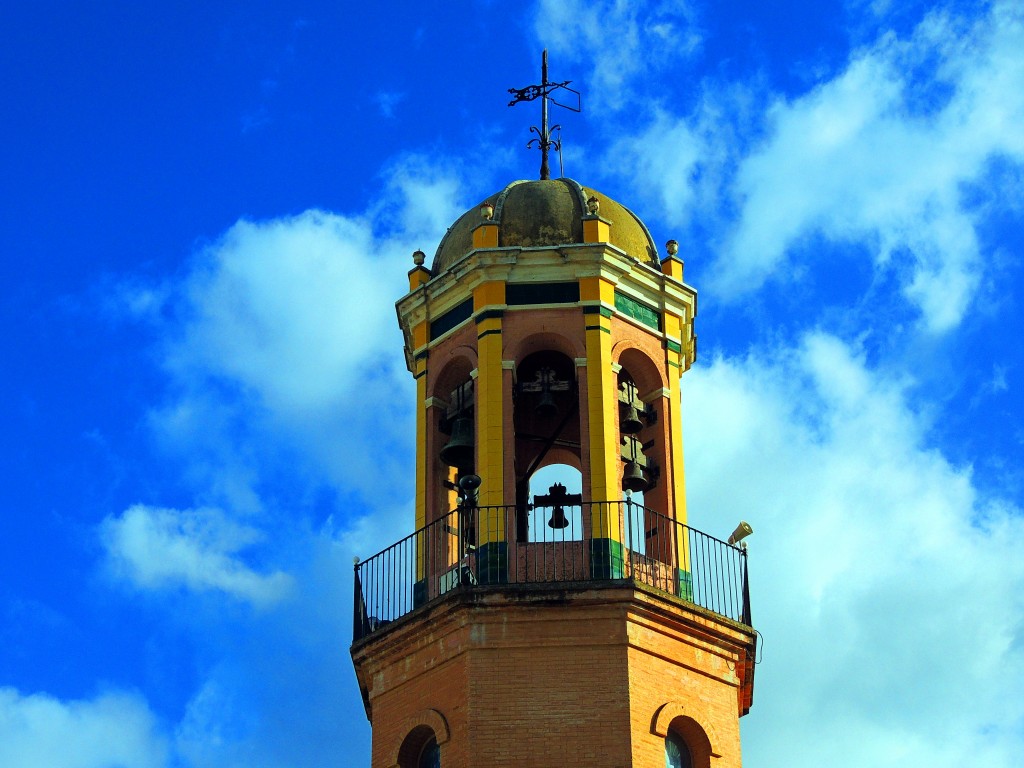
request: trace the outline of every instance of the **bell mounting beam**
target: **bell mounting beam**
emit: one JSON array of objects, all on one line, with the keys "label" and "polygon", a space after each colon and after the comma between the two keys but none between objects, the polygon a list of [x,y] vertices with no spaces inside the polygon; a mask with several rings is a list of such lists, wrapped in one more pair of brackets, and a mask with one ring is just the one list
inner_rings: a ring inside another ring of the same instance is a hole
[{"label": "bell mounting beam", "polygon": [[[549,126],[548,115],[548,102],[577,113],[581,111],[581,93],[569,87],[572,81],[552,82],[548,80],[548,66],[547,49],[542,53],[542,77],[540,85],[529,85],[519,89],[511,88],[507,90],[513,97],[508,106],[512,106],[521,102],[541,99],[541,127],[531,126],[531,132],[536,133],[538,138],[531,139],[526,146],[530,148],[536,146],[541,150],[540,179],[545,180],[550,179],[549,160],[549,151],[552,147],[561,152],[561,139],[551,139],[551,131],[562,129],[560,125]],[[560,102],[551,95],[560,90],[564,90],[576,96],[576,106]]]}]

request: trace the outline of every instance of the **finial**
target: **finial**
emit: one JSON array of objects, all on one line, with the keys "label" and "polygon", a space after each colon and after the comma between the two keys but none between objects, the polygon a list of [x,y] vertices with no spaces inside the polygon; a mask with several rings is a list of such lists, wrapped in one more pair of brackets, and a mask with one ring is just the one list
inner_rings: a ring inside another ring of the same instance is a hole
[{"label": "finial", "polygon": [[589,214],[594,216],[598,215],[600,207],[600,200],[596,196],[592,194],[587,201],[587,207]]},{"label": "finial", "polygon": [[[549,149],[553,147],[561,154],[561,140],[551,138],[551,131],[561,129],[560,125],[548,126],[548,102],[575,112],[581,112],[581,97],[580,92],[568,87],[572,80],[558,83],[548,81],[548,72],[547,49],[542,53],[542,80],[540,85],[530,85],[520,89],[511,88],[507,91],[514,96],[507,106],[513,106],[520,102],[542,98],[542,119],[541,128],[532,125],[530,131],[538,135],[528,143],[527,148],[537,146],[542,152],[540,175],[541,180],[550,180],[548,156]],[[557,102],[550,94],[560,89],[567,90],[577,96],[577,106]]]},{"label": "finial", "polygon": [[426,258],[425,253],[421,250],[417,249],[412,256],[414,265],[418,266],[422,266],[424,263]]},{"label": "finial", "polygon": [[679,248],[677,240],[671,239],[666,243],[666,249],[667,253],[671,256],[675,256],[678,252]]},{"label": "finial", "polygon": [[494,212],[494,207],[490,202],[486,202],[480,205],[479,211],[482,219],[485,220],[492,220]]}]

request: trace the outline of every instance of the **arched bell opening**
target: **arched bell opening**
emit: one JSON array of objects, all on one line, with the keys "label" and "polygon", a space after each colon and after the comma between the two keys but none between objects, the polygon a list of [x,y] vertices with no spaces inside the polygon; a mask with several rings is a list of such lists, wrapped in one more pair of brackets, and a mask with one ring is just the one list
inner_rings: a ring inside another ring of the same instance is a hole
[{"label": "arched bell opening", "polygon": [[583,500],[582,493],[583,477],[580,468],[567,463],[560,463],[558,459],[571,459],[575,457],[565,451],[552,450],[553,462],[535,471],[529,481],[529,491],[530,507],[528,517],[529,523],[527,540],[533,542],[582,541],[584,537],[584,525],[590,526],[583,512]]},{"label": "arched bell opening", "polygon": [[456,508],[459,502],[458,478],[474,473],[476,456],[475,435],[475,386],[471,375],[470,360],[460,357],[450,362],[437,379],[428,402],[426,460],[429,475],[427,485],[428,498],[427,523],[433,522]]},{"label": "arched bell opening", "polygon": [[663,393],[667,391],[664,371],[643,351],[633,346],[621,350],[618,356],[619,369],[617,395],[618,399],[622,490],[630,492],[634,501],[667,516],[672,517],[670,505],[673,469],[668,451],[669,419],[664,410]]},{"label": "arched bell opening", "polygon": [[543,350],[527,355],[516,368],[513,405],[514,455],[516,502],[516,539],[522,542],[529,541],[531,479],[538,470],[554,463],[566,464],[580,470],[582,466],[579,406],[575,365],[572,359],[559,351]]},{"label": "arched bell opening", "polygon": [[674,522],[671,508],[672,494],[672,467],[668,450],[669,420],[664,408],[664,381],[659,370],[646,354],[636,349],[627,349],[620,354],[617,387],[622,491],[626,501],[624,515],[629,551],[649,564],[658,563],[677,565],[679,560],[678,548],[681,534]]},{"label": "arched bell opening", "polygon": [[425,495],[424,526],[416,535],[416,600],[418,604],[450,588],[459,564],[465,559],[466,547],[473,535],[473,517],[460,507],[459,479],[473,474],[476,460],[475,431],[476,402],[474,381],[471,375],[471,360],[460,356],[448,361],[432,384],[426,406],[426,431],[424,449]]},{"label": "arched bell opening", "polygon": [[640,389],[630,371],[624,367],[618,373],[617,392],[619,423],[619,440],[621,464],[621,486],[624,494],[631,497],[644,495],[657,488],[663,467],[655,455],[656,441],[652,439],[652,432],[658,421],[657,412],[640,397]]}]

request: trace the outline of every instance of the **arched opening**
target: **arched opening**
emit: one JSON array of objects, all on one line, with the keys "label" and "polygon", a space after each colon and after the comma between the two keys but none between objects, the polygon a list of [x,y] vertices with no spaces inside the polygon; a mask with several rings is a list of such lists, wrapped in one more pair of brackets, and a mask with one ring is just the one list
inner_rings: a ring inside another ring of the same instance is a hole
[{"label": "arched opening", "polygon": [[665,762],[666,768],[692,768],[693,765],[690,751],[684,739],[675,732],[671,730],[665,738]]},{"label": "arched opening", "polygon": [[662,737],[665,751],[666,768],[681,766],[685,768],[710,768],[712,757],[720,757],[721,753],[714,730],[700,722],[689,714],[686,706],[679,702],[668,702],[657,709],[652,724],[652,733]]},{"label": "arched opening", "polygon": [[403,741],[398,752],[397,768],[441,768],[441,751],[437,735],[431,727],[425,724],[420,724],[413,728]]},{"label": "arched opening", "polygon": [[421,750],[417,764],[417,768],[440,768],[441,764],[440,753],[440,748],[435,738],[431,736],[424,745]]},{"label": "arched opening", "polygon": [[629,369],[622,367],[618,374],[618,397],[620,440],[620,454],[623,465],[622,476],[622,486],[624,493],[641,496],[637,501],[642,503],[643,494],[657,486],[662,467],[651,452],[656,446],[656,441],[651,438],[652,429],[658,421],[656,411],[641,399],[641,390]]},{"label": "arched opening", "polygon": [[471,373],[471,361],[465,357],[456,357],[445,366],[430,389],[425,465],[433,470],[429,471],[427,523],[432,522],[455,508],[458,502],[457,481],[460,476],[473,473],[475,461],[475,388]]},{"label": "arched opening", "polygon": [[622,464],[622,497],[625,502],[622,519],[625,527],[625,544],[632,554],[643,556],[647,554],[647,543],[648,515],[645,508],[645,494],[657,485],[661,468],[652,455],[653,441],[649,440],[650,433],[657,420],[656,413],[640,398],[640,389],[630,370],[624,367],[618,372],[617,387],[619,422],[620,457]]},{"label": "arched opening", "polygon": [[528,517],[529,521],[528,541],[581,541],[584,537],[582,499],[582,472],[576,467],[561,463],[547,465],[537,471],[529,478],[529,495],[531,507]]},{"label": "arched opening", "polygon": [[[528,354],[516,368],[513,408],[513,420],[515,451],[514,462],[516,486],[516,539],[522,542],[530,540],[531,515],[529,511],[532,497],[537,491],[531,491],[531,481],[535,473],[550,465],[561,464],[575,468],[577,472],[581,469],[581,453],[579,407],[575,365],[572,359],[560,352],[548,349]],[[550,488],[544,488],[540,494],[545,495]]]},{"label": "arched opening", "polygon": [[668,394],[662,371],[643,350],[625,347],[619,355],[618,398],[623,492],[627,501],[623,517],[632,567],[645,572],[648,580],[671,591],[676,591],[674,568],[683,567],[686,534],[676,522],[674,477],[670,447],[671,433],[671,415],[668,409]]}]

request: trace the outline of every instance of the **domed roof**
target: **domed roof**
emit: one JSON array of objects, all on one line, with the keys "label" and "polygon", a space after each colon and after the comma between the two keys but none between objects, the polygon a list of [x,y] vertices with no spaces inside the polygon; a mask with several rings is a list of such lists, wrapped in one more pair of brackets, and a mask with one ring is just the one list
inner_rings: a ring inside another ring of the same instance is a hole
[{"label": "domed roof", "polygon": [[493,222],[499,225],[499,247],[536,247],[583,243],[583,218],[587,213],[587,200],[593,195],[599,202],[599,216],[611,222],[609,239],[612,244],[639,260],[657,265],[659,261],[657,251],[649,232],[640,219],[628,209],[610,198],[571,179],[562,178],[554,180],[515,181],[466,212],[451,226],[439,244],[432,266],[432,274],[439,275],[472,251],[472,232],[481,221],[480,206],[488,202],[494,207]]}]

